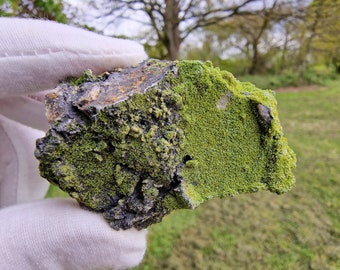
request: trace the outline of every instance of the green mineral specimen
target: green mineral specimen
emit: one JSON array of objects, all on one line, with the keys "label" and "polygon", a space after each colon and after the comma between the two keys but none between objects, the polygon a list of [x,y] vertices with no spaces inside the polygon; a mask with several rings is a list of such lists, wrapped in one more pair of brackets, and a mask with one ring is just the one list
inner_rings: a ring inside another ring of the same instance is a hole
[{"label": "green mineral specimen", "polygon": [[137,66],[118,70],[95,77],[88,72],[76,83],[61,84],[54,93],[48,95],[46,101],[47,113],[51,127],[44,138],[37,140],[36,156],[40,161],[41,175],[67,192],[84,207],[102,213],[113,229],[144,228],[159,221],[167,214],[175,209],[196,207],[205,201],[215,197],[225,197],[262,190],[268,190],[280,194],[291,189],[295,181],[292,171],[296,161],[293,151],[289,148],[278,118],[275,99],[272,91],[258,89],[250,83],[240,83],[229,73],[213,67],[210,62],[188,61],[170,61],[148,60]]}]

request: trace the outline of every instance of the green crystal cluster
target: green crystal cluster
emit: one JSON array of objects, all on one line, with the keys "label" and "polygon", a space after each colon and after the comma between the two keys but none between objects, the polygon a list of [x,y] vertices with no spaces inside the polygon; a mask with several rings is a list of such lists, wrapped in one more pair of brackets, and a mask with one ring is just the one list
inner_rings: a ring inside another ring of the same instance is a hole
[{"label": "green crystal cluster", "polygon": [[102,213],[114,229],[125,229],[133,227],[141,229],[161,220],[163,216],[175,209],[196,207],[207,200],[216,197],[227,197],[242,193],[268,190],[281,194],[293,187],[295,180],[291,170],[295,167],[295,156],[283,135],[276,108],[276,102],[272,91],[258,89],[251,84],[238,82],[231,74],[213,67],[209,62],[189,61],[168,61],[148,60],[135,67],[116,71],[101,77],[84,76],[78,85],[66,84],[60,86],[57,92],[48,96],[47,105],[51,128],[44,138],[37,140],[36,156],[40,161],[40,169],[42,176],[66,191],[83,206]]}]

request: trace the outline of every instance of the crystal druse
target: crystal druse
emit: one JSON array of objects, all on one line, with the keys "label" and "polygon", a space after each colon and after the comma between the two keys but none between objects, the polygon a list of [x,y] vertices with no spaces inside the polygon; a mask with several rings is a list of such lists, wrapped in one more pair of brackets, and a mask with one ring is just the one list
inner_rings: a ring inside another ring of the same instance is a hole
[{"label": "crystal druse", "polygon": [[292,173],[296,160],[283,135],[277,112],[273,91],[258,89],[250,83],[240,83],[229,73],[213,67],[209,62],[189,61],[162,61],[150,59],[137,66],[113,71],[96,77],[87,72],[75,83],[63,83],[55,91],[46,97],[47,116],[51,127],[45,137],[38,140],[35,155],[39,159],[41,175],[67,192],[84,207],[102,213],[113,229],[144,228],[157,222],[174,209],[194,208],[210,198],[232,196],[237,194],[267,190],[280,194],[286,192],[294,186],[295,180]]}]

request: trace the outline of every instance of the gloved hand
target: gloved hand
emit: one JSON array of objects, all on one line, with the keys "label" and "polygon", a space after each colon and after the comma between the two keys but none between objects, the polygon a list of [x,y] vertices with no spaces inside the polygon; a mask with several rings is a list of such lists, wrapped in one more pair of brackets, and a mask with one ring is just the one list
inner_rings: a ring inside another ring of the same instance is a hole
[{"label": "gloved hand", "polygon": [[101,215],[81,209],[76,202],[70,199],[56,199],[36,200],[43,198],[48,187],[48,182],[39,176],[38,163],[34,157],[35,140],[43,135],[42,131],[48,128],[43,101],[44,90],[52,89],[61,80],[67,77],[79,77],[84,70],[89,68],[96,74],[119,67],[134,65],[145,59],[146,55],[142,47],[132,41],[109,38],[76,28],[47,21],[12,18],[0,18],[0,173],[0,207],[9,206],[0,210],[0,269],[123,269],[131,267],[139,263],[144,255],[146,244],[146,231],[129,230],[125,231],[116,231],[110,228]]}]

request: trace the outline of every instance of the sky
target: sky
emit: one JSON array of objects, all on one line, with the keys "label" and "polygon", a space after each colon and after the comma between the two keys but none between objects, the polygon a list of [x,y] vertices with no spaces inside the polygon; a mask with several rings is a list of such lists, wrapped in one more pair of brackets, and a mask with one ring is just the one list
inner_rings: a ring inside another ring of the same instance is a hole
[{"label": "sky", "polygon": [[[105,19],[105,18],[94,20],[89,20],[86,22],[89,26],[94,27],[105,35],[114,36],[122,36],[133,37],[137,35],[141,29],[141,24],[133,21],[121,20],[120,21],[116,20],[113,24],[107,26],[107,22],[110,18]],[[96,16],[97,14],[96,10],[92,8],[89,8],[88,4],[92,0],[64,0],[64,2],[68,3],[76,7],[80,12],[80,16]],[[143,20],[143,14],[134,14],[134,17]],[[100,1],[95,1],[98,2]],[[137,31],[138,28],[138,33]]]}]

